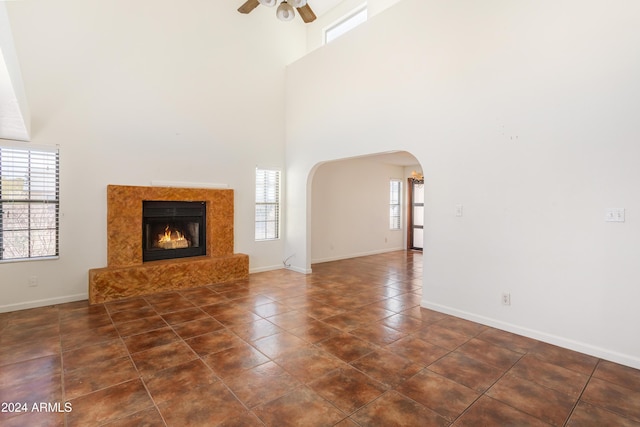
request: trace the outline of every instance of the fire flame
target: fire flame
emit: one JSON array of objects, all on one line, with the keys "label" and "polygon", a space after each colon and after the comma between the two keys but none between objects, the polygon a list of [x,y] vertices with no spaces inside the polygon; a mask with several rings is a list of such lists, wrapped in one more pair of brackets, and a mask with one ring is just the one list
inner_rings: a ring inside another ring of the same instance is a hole
[{"label": "fire flame", "polygon": [[167,249],[185,248],[189,246],[188,240],[185,237],[179,230],[171,230],[168,224],[165,228],[164,235],[159,235],[158,242],[158,246],[162,248]]}]

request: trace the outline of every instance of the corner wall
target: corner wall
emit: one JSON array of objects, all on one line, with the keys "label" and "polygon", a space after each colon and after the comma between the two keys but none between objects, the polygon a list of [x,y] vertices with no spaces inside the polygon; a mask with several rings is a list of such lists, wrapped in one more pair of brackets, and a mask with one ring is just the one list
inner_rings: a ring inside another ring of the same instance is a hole
[{"label": "corner wall", "polygon": [[[640,341],[634,339],[640,319],[640,265],[638,258],[640,200],[637,196],[640,125],[636,115],[640,108],[639,4],[630,0],[610,4],[572,0],[549,3],[533,1],[403,0],[329,45],[315,51],[288,67],[287,92],[288,252],[297,254],[293,266],[302,272],[310,266],[310,171],[319,162],[390,150],[411,151],[424,168],[426,193],[423,305],[625,364],[640,369]],[[606,208],[626,208],[626,223],[604,222]],[[510,292],[512,306],[501,306],[501,293]],[[453,210],[458,203],[464,206],[464,217],[456,217]]]}]

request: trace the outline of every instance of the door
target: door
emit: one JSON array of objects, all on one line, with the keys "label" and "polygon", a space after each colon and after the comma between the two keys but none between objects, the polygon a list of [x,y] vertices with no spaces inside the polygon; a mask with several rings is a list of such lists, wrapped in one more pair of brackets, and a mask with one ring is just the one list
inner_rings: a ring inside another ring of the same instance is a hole
[{"label": "door", "polygon": [[424,207],[424,181],[411,178],[409,178],[409,211],[408,244],[409,249],[422,250],[423,246]]}]

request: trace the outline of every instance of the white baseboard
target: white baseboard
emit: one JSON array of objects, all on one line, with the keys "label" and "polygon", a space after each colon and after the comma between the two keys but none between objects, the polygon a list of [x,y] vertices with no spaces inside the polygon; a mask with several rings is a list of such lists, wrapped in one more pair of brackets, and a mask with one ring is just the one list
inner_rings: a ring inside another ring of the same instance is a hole
[{"label": "white baseboard", "polygon": [[37,300],[13,304],[3,305],[0,306],[0,313],[9,312],[28,309],[48,306],[84,300],[88,299],[88,294],[77,294],[75,295],[71,295],[60,297]]},{"label": "white baseboard", "polygon": [[378,250],[356,253],[332,257],[316,259],[312,259],[312,264],[317,263],[321,263],[341,260],[354,258],[367,256],[380,254],[384,253],[400,251],[400,250],[404,250],[406,248],[398,247],[396,248],[387,248]]},{"label": "white baseboard", "polygon": [[475,314],[422,300],[421,306],[429,309],[458,317],[478,323],[544,342],[617,363],[637,369],[640,369],[640,358],[630,355],[620,353],[596,346],[532,329],[524,328],[514,324]]}]

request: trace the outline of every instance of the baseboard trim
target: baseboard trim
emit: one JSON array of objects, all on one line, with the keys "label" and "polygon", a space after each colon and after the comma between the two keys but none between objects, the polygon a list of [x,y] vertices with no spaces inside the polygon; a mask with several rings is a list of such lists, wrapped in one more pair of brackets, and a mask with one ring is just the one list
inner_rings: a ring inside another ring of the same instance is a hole
[{"label": "baseboard trim", "polygon": [[249,270],[249,274],[278,270],[282,269],[285,267],[284,266],[280,264],[281,265],[264,266],[266,267],[250,268]]},{"label": "baseboard trim", "polygon": [[48,306],[84,300],[88,300],[88,294],[77,294],[60,297],[36,300],[13,304],[3,305],[0,306],[0,313],[16,311],[28,309]]},{"label": "baseboard trim", "polygon": [[522,327],[514,324],[456,309],[451,307],[433,303],[423,300],[422,299],[421,306],[429,309],[458,317],[509,332],[582,353],[627,366],[640,370],[640,358],[634,356],[613,351],[600,347],[533,329]]},{"label": "baseboard trim", "polygon": [[405,249],[401,247],[395,248],[390,248],[371,251],[364,252],[332,257],[316,259],[312,259],[311,264],[320,263],[336,261],[354,258],[367,256],[399,251]]}]

